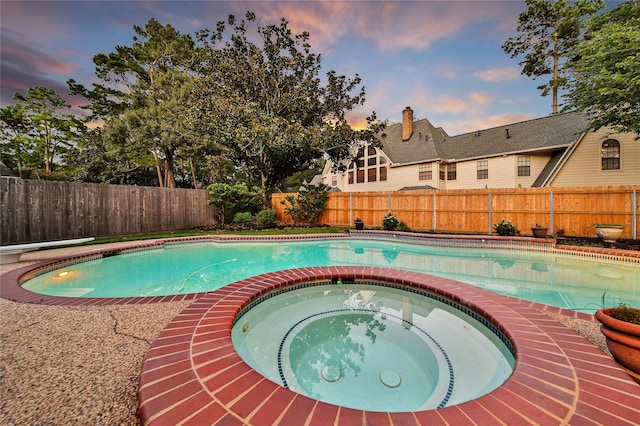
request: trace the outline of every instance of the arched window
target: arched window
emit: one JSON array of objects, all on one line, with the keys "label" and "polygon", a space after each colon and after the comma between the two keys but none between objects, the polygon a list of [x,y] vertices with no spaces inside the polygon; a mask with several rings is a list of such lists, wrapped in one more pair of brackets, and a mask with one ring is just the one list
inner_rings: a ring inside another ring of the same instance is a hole
[{"label": "arched window", "polygon": [[618,141],[614,139],[608,139],[602,143],[601,155],[602,161],[602,170],[620,170],[620,145]]},{"label": "arched window", "polygon": [[381,181],[387,180],[387,173],[386,160],[373,146],[368,146],[364,147],[360,147],[358,151],[355,160],[348,169],[348,182],[349,184]]}]

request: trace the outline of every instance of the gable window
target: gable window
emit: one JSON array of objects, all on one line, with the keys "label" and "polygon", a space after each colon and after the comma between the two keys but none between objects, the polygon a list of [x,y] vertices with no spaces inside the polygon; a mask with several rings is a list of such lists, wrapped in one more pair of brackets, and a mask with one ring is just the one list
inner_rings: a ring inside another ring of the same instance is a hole
[{"label": "gable window", "polygon": [[602,170],[620,170],[620,145],[618,141],[614,139],[607,139],[602,145],[601,153],[602,157]]},{"label": "gable window", "polygon": [[349,184],[358,183],[373,182],[387,180],[387,159],[372,146],[366,146],[364,147],[360,147],[354,162],[350,168],[348,179]]},{"label": "gable window", "polygon": [[530,156],[519,156],[518,159],[518,176],[530,176],[530,162],[531,164]]},{"label": "gable window", "polygon": [[477,161],[477,179],[479,180],[484,179],[488,179],[488,160],[479,160],[481,161]]},{"label": "gable window", "polygon": [[456,180],[457,176],[457,163],[447,164],[447,180]]},{"label": "gable window", "polygon": [[332,178],[331,185],[333,187],[337,187],[337,176],[336,174],[332,174]]},{"label": "gable window", "polygon": [[419,180],[431,180],[432,178],[432,164],[430,163],[428,164],[420,164],[418,167]]}]

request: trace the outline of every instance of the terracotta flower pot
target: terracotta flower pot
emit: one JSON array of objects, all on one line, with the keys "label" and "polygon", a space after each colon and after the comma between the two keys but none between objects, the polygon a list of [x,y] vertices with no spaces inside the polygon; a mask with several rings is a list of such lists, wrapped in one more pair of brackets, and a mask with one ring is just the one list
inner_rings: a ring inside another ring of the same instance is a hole
[{"label": "terracotta flower pot", "polygon": [[640,325],[635,324],[619,320],[609,315],[617,309],[615,308],[605,308],[597,311],[595,317],[602,324],[600,329],[606,338],[607,345],[614,359],[621,365],[630,371],[630,375],[640,384]]},{"label": "terracotta flower pot", "polygon": [[544,238],[547,236],[548,228],[538,227],[532,227],[532,233],[534,237],[539,238]]}]

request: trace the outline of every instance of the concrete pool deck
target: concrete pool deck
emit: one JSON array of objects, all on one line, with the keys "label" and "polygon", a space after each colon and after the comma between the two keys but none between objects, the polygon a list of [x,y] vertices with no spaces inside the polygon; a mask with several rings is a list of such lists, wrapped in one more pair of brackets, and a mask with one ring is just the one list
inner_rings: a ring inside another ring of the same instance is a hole
[{"label": "concrete pool deck", "polygon": [[[515,373],[504,386],[480,399],[453,407],[416,413],[369,413],[322,404],[278,387],[239,362],[229,364],[235,351],[224,340],[226,331],[218,323],[230,322],[238,304],[252,295],[244,288],[235,288],[233,284],[213,293],[203,294],[169,323],[159,335],[148,352],[140,380],[140,414],[144,424],[317,424],[404,424],[525,424],[636,424],[640,414],[640,387],[610,358],[587,340],[545,315],[544,310],[585,318],[593,321],[592,317],[490,293],[463,284],[441,283],[446,291],[454,290],[463,301],[469,298],[503,326],[509,336],[514,337],[519,358]],[[177,300],[173,297],[92,300],[67,298],[56,299],[23,291],[32,297],[30,303],[94,306],[98,304],[133,304]],[[2,276],[2,296],[13,287],[10,283],[32,266]],[[288,275],[284,277],[268,277],[280,286],[292,278]],[[393,272],[402,274],[390,279],[408,279],[401,270]],[[308,270],[300,278],[309,279]],[[249,283],[254,288],[265,283]],[[437,282],[449,280],[435,278]]]}]

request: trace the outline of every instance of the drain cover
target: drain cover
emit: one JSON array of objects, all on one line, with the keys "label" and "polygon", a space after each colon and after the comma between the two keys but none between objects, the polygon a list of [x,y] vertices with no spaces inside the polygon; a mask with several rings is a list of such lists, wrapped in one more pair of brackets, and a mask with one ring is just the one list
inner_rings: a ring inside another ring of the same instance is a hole
[{"label": "drain cover", "polygon": [[339,381],[342,377],[342,370],[339,366],[329,365],[322,368],[321,375],[324,380],[328,382],[335,382]]},{"label": "drain cover", "polygon": [[382,371],[379,376],[381,382],[386,386],[390,388],[394,388],[398,387],[401,383],[401,379],[400,375],[396,372],[392,370],[387,369]]}]

